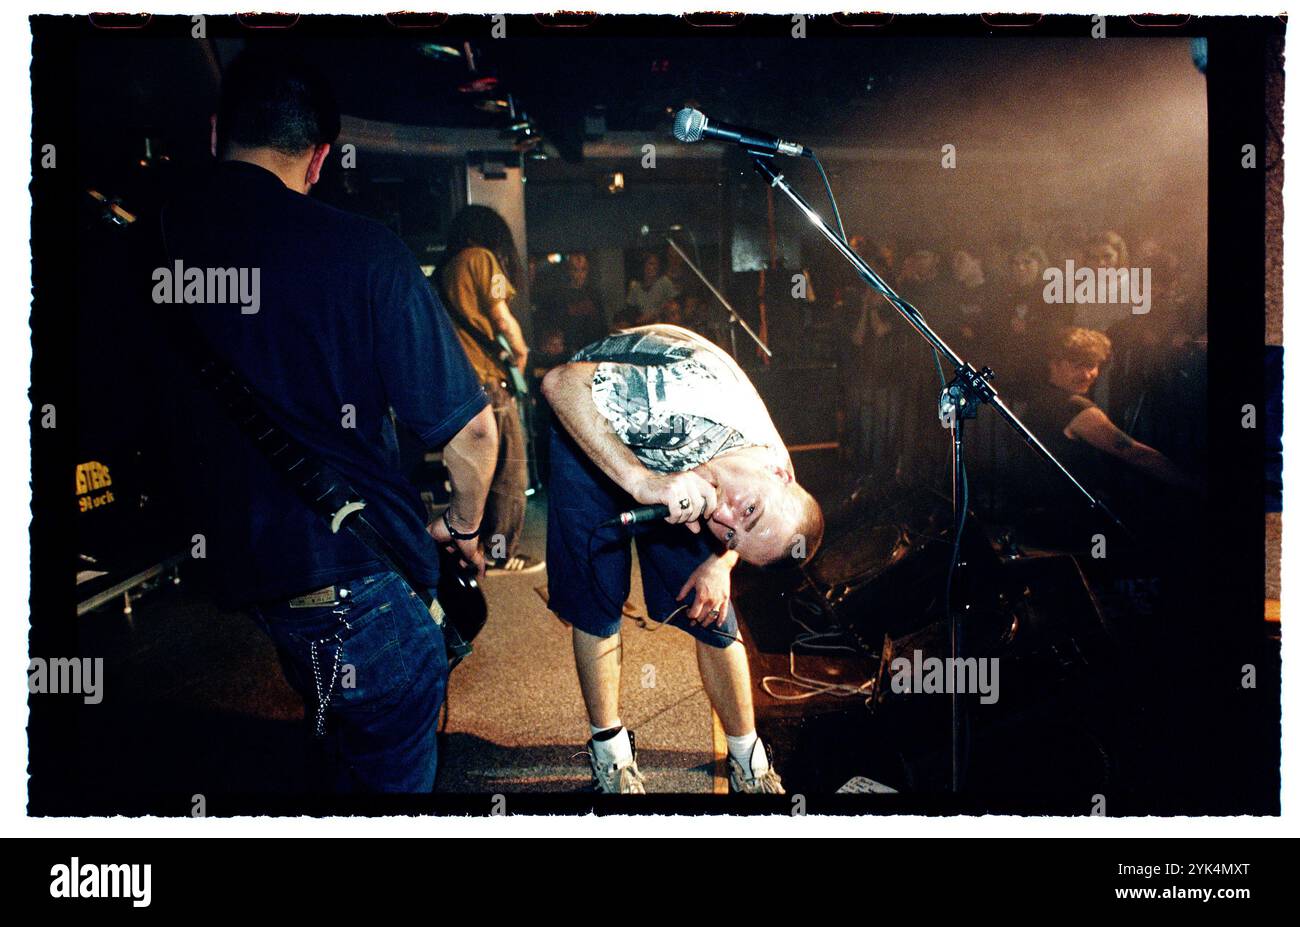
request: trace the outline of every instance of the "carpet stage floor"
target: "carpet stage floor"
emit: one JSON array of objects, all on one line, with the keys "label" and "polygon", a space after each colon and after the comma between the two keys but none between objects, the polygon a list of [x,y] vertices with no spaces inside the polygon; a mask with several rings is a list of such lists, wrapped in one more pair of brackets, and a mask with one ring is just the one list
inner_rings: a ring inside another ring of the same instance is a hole
[{"label": "carpet stage floor", "polygon": [[[105,697],[81,728],[84,781],[105,792],[294,792],[305,780],[299,725],[304,706],[281,672],[272,645],[246,614],[218,610],[194,585],[165,585],[134,602],[130,622],[114,604],[82,618],[83,655],[104,657]],[[491,612],[472,656],[451,675],[437,791],[481,793],[582,790],[589,786],[590,772],[583,750],[589,732],[573,663],[570,632],[545,606],[546,571],[521,575],[493,575],[482,581]],[[642,768],[653,792],[710,794],[719,786],[712,712],[700,682],[691,639],[673,629],[649,627],[636,573],[623,634],[622,718],[636,733]],[[521,551],[539,557],[545,550],[545,499],[532,499]]]}]

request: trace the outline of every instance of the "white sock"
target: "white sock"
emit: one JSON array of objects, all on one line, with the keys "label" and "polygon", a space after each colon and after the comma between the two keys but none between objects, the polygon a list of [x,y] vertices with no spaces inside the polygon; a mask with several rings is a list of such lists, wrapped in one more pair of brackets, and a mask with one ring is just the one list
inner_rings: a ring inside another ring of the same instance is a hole
[{"label": "white sock", "polygon": [[621,766],[633,759],[630,739],[626,728],[620,729],[617,734],[607,740],[597,740],[594,735],[617,727],[621,728],[621,721],[607,727],[598,727],[591,724],[592,742],[592,750],[595,756],[597,765],[603,768],[611,766]]},{"label": "white sock", "polygon": [[761,776],[767,771],[769,764],[765,750],[755,731],[739,736],[726,735],[730,755],[741,767],[746,779],[752,779]]}]

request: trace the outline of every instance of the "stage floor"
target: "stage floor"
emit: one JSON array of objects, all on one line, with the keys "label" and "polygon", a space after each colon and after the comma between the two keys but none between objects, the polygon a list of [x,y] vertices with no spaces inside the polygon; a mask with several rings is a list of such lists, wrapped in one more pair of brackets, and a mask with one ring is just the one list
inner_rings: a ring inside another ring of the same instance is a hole
[{"label": "stage floor", "polygon": [[[86,713],[93,722],[81,725],[80,778],[95,792],[106,795],[295,792],[306,782],[301,743],[302,702],[283,677],[271,643],[244,613],[219,610],[194,584],[161,587],[134,602],[130,623],[115,604],[80,619],[84,655],[104,657],[105,699]],[[573,664],[569,630],[545,607],[545,570],[519,576],[489,575],[482,584],[489,603],[489,623],[476,642],[476,652],[453,673],[450,683],[437,791],[454,793],[569,792],[588,788],[591,774],[583,749],[589,732]],[[642,769],[653,792],[710,794],[719,784],[713,716],[699,679],[691,639],[671,629],[647,630],[638,574],[634,576],[630,615],[625,621],[622,719],[636,732]],[[531,499],[521,551],[537,557],[545,551],[545,498]]]},{"label": "stage floor", "polygon": [[[78,618],[83,657],[103,657],[103,701],[78,708],[76,756],[63,784],[50,784],[59,813],[145,808],[151,813],[189,815],[193,795],[294,796],[308,788],[302,702],[284,679],[271,643],[246,614],[217,608],[194,581],[162,586],[135,602],[130,622],[115,605]],[[1249,656],[1259,668],[1261,700],[1224,682],[1208,686],[1203,665],[1214,648],[1161,634],[1144,646],[1123,646],[1118,674],[1091,678],[1084,687],[1040,692],[980,724],[970,759],[969,789],[996,807],[1026,813],[1087,814],[1091,796],[1105,792],[1115,814],[1276,813],[1278,655],[1275,637]],[[589,788],[590,773],[583,751],[588,729],[572,660],[569,630],[545,608],[546,572],[485,577],[490,616],[473,655],[451,675],[437,791],[444,794],[577,793]],[[865,777],[911,796],[942,795],[945,786],[946,728],[943,718],[870,711],[863,697],[779,701],[760,689],[763,675],[788,676],[786,640],[793,630],[780,590],[739,574],[734,585],[754,681],[757,723],[791,794],[829,795],[855,777]],[[622,718],[636,733],[649,792],[704,796],[725,791],[724,744],[700,682],[691,638],[670,628],[648,629],[636,575],[625,623]],[[855,685],[875,671],[863,655],[800,655],[799,674]],[[522,552],[544,554],[545,498],[532,499]],[[1210,773],[1220,786],[1204,787]]]}]

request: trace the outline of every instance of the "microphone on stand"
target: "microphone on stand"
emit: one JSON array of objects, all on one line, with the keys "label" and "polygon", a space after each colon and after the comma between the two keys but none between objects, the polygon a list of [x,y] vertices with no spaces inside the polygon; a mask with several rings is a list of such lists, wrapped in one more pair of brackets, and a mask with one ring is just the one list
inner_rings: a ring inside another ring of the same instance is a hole
[{"label": "microphone on stand", "polygon": [[676,115],[673,132],[674,138],[684,143],[694,143],[702,138],[706,138],[738,144],[752,152],[769,155],[779,154],[797,157],[813,157],[812,149],[797,143],[784,140],[760,131],[711,121],[700,111],[689,107],[681,109]]},{"label": "microphone on stand", "polygon": [[617,525],[626,526],[666,518],[670,513],[669,506],[661,504],[654,504],[637,507],[631,510],[622,513],[604,523],[601,527]]}]

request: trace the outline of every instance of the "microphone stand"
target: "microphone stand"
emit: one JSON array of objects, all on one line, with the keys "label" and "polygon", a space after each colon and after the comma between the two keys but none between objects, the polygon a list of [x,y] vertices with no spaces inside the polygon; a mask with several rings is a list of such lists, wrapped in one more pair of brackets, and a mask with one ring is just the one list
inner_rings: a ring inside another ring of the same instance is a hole
[{"label": "microphone stand", "polygon": [[774,354],[768,347],[728,302],[719,290],[713,285],[672,237],[670,233],[665,236],[668,245],[676,251],[688,267],[713,295],[729,315],[729,327],[731,347],[731,353],[734,359],[738,360],[736,337],[736,328],[738,324],[754,342],[770,359]]},{"label": "microphone stand", "polygon": [[[772,155],[750,150],[753,166],[774,187],[782,192],[851,265],[863,281],[883,296],[921,337],[950,364],[955,374],[941,392],[939,402],[940,421],[951,433],[951,450],[954,547],[950,579],[964,594],[966,563],[960,559],[961,536],[969,498],[964,455],[964,421],[975,418],[981,405],[991,405],[1023,441],[1080,492],[1092,510],[1103,515],[1127,534],[1132,534],[1105,504],[1086,489],[1009,409],[989,382],[995,374],[988,366],[978,371],[954,352],[925,320],[917,309],[897,294],[848,244],[773,167]],[[960,757],[962,720],[961,703],[954,685],[951,726],[951,787],[954,794],[960,789],[962,772]],[[951,656],[954,662],[959,658],[962,626],[959,613],[969,608],[969,602],[954,611],[951,601],[946,600]]]}]

